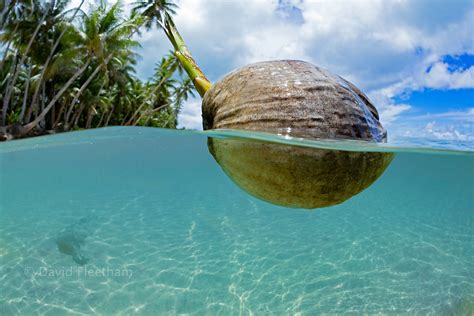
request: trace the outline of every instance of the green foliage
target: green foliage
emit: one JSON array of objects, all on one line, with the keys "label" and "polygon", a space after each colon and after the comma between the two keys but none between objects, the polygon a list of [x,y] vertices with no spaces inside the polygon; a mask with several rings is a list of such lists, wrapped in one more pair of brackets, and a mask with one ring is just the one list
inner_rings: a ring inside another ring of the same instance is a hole
[{"label": "green foliage", "polygon": [[121,1],[109,6],[106,1],[101,1],[84,13],[80,7],[66,10],[69,0],[44,1],[40,0],[5,0],[0,7],[0,49],[3,53],[0,70],[0,111],[2,119],[0,125],[9,126],[18,125],[23,126],[25,131],[66,130],[99,127],[114,125],[137,125],[172,128],[176,128],[178,114],[184,101],[193,93],[193,84],[184,74],[180,64],[171,51],[156,64],[154,77],[144,83],[136,77],[134,69],[138,55],[134,50],[141,45],[133,38],[142,27],[149,28],[160,21],[164,12],[173,13],[175,5],[167,1],[138,1],[130,16],[124,16]]},{"label": "green foliage", "polygon": [[133,3],[134,7],[131,12],[138,13],[145,18],[144,25],[147,29],[151,29],[154,25],[160,29],[163,25],[164,17],[166,13],[171,14],[175,14],[175,10],[177,6],[168,0],[140,0]]}]

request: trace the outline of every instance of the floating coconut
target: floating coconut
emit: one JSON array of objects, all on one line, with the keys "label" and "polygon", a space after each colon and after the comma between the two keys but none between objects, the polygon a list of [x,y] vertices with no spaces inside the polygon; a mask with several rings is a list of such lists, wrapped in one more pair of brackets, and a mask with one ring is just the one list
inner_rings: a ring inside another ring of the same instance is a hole
[{"label": "floating coconut", "polygon": [[[268,132],[293,136],[323,139],[353,139],[380,142],[386,142],[387,133],[380,123],[377,109],[357,87],[340,77],[307,62],[291,60],[260,62],[235,70],[213,85],[207,79],[193,59],[170,17],[166,15],[163,29],[176,50],[176,55],[192,80],[197,90],[203,98],[202,107],[203,129],[235,129]],[[338,204],[365,189],[380,176],[393,158],[390,153],[368,153],[325,150],[232,139],[212,139],[208,141],[209,151],[233,181],[250,194],[275,204],[293,207],[314,208]]]}]

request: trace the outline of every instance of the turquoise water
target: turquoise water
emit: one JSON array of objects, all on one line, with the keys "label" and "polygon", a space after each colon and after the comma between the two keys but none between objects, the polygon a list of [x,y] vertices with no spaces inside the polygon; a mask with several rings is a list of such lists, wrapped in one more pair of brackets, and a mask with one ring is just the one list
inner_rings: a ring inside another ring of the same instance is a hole
[{"label": "turquoise water", "polygon": [[[310,211],[278,206],[256,199],[242,190],[229,179],[207,150],[207,134],[142,128],[110,128],[29,139],[0,144],[0,314],[156,314],[228,315],[297,314],[437,314],[467,315],[474,312],[474,156],[472,152],[423,148],[416,146],[385,146],[344,142],[318,142],[272,138],[281,142],[335,150],[395,152],[395,158],[382,176],[364,191],[339,205]],[[264,134],[237,134],[231,131],[218,133],[220,137],[265,138]]]}]

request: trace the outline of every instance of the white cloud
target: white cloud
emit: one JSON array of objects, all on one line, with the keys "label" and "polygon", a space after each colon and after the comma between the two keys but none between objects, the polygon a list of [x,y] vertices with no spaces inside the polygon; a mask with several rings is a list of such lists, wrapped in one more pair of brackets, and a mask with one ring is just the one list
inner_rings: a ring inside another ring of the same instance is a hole
[{"label": "white cloud", "polygon": [[474,88],[474,67],[471,66],[469,69],[463,70],[456,70],[452,72],[448,69],[448,64],[441,62],[435,62],[430,69],[422,79],[421,86],[438,89],[449,89],[470,88]]},{"label": "white cloud", "polygon": [[411,116],[405,119],[412,120],[435,119],[463,121],[474,123],[474,108],[469,108],[464,111],[452,111],[433,114],[428,113],[430,114]]},{"label": "white cloud", "polygon": [[[399,83],[381,89],[369,91],[368,95],[370,99],[376,106],[378,110],[380,119],[382,125],[389,129],[393,123],[397,120],[399,116],[413,108],[408,104],[395,104],[392,98],[397,95],[400,90],[403,90],[399,87],[404,85],[403,83]],[[389,132],[389,138],[390,136],[390,130]]]},{"label": "white cloud", "polygon": [[430,138],[441,140],[451,140],[470,141],[474,140],[474,135],[464,133],[460,131],[453,125],[438,128],[435,120],[431,122],[427,123],[422,133],[424,132],[425,137]]},{"label": "white cloud", "polygon": [[178,124],[178,128],[186,127],[187,129],[202,130],[201,107],[201,101],[196,99],[190,99],[184,104],[179,117]]},{"label": "white cloud", "polygon": [[[291,5],[296,6],[301,11],[302,21],[292,21],[283,14],[278,14],[279,0],[255,1],[181,0],[175,18],[176,24],[197,62],[212,81],[216,81],[230,71],[251,62],[274,59],[299,59],[306,60],[340,75],[352,82],[367,93],[379,110],[383,123],[389,125],[411,109],[410,104],[394,104],[392,98],[407,91],[421,90],[425,88],[445,89],[474,88],[474,68],[451,72],[441,56],[474,53],[472,27],[474,20],[474,7],[471,1],[421,0],[366,0],[362,1],[352,0],[291,1]],[[152,66],[171,46],[162,31],[152,30],[141,37],[143,59],[138,66],[138,73],[145,79],[152,74]],[[180,126],[196,128],[200,119],[199,108],[194,101],[185,106],[179,118]]]},{"label": "white cloud", "polygon": [[407,111],[412,108],[410,105],[406,104],[392,104],[394,103],[383,106],[382,105],[379,109],[380,114],[379,112],[380,119],[382,124],[387,127],[388,126],[398,118],[402,113]]},{"label": "white cloud", "polygon": [[404,116],[403,120],[392,126],[390,137],[391,141],[398,142],[414,138],[418,139],[431,140],[435,142],[442,141],[455,141],[462,147],[470,150],[474,149],[474,108],[470,108],[463,111],[451,111],[433,114]]}]

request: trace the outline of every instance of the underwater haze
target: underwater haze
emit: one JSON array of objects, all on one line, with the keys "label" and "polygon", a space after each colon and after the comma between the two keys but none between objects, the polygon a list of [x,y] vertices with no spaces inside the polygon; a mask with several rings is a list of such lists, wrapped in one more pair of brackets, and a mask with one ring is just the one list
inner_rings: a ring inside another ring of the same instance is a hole
[{"label": "underwater haze", "polygon": [[[273,137],[267,139],[261,134],[229,132],[212,133],[125,127],[83,131],[8,142],[0,145],[0,314],[148,314],[163,315],[186,314],[194,315],[339,314],[399,314],[466,315],[474,313],[474,155],[473,151],[343,142],[305,141]],[[209,152],[208,136],[220,139],[280,142],[281,146],[309,147],[315,150],[386,153],[395,155],[385,171],[366,189],[337,205],[311,210],[279,206],[257,198],[242,189],[227,175]]]}]

